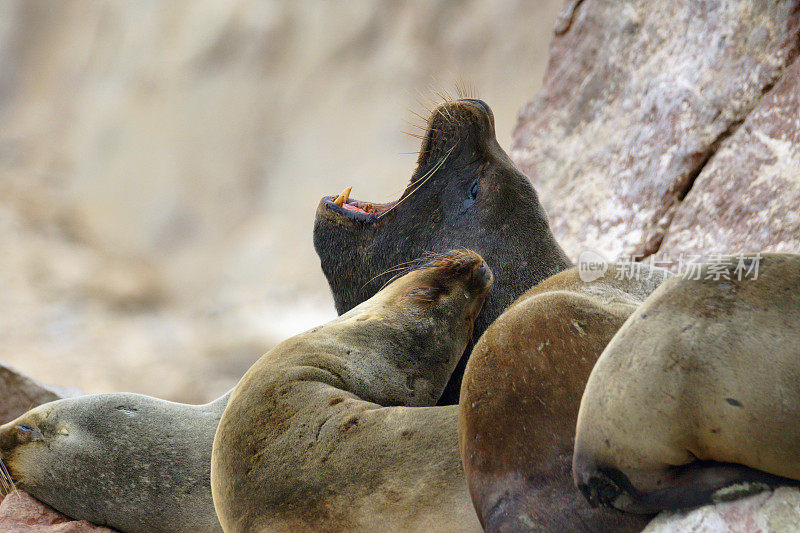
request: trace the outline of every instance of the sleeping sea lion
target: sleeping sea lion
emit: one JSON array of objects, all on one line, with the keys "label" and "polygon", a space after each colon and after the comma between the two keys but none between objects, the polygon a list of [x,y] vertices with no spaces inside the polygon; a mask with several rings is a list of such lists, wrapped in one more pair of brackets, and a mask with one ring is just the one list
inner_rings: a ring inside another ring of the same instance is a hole
[{"label": "sleeping sea lion", "polygon": [[185,405],[138,394],[124,393],[86,395],[46,403],[0,427],[0,459],[4,462],[17,486],[65,515],[126,532],[200,533],[221,531],[213,506],[210,488],[210,460],[214,433],[230,393],[206,405]]},{"label": "sleeping sea lion", "polygon": [[456,406],[434,406],[471,336],[474,321],[493,280],[490,269],[476,253],[464,250],[451,252],[392,282],[370,299],[331,322],[285,341],[258,360],[237,385],[221,420],[213,446],[211,477],[214,504],[225,531],[481,531],[464,483],[456,432]]},{"label": "sleeping sea lion", "polygon": [[590,282],[583,282],[576,268],[561,272],[528,291],[508,308],[487,330],[475,346],[465,372],[459,408],[459,442],[468,485],[476,511],[486,531],[557,531],[561,532],[640,531],[650,517],[629,516],[614,510],[592,508],[572,483],[571,464],[575,427],[581,395],[593,365],[605,346],[625,320],[668,275],[666,271],[641,265],[637,276],[627,277],[626,268],[612,264],[603,276]]},{"label": "sleeping sea lion", "polygon": [[696,274],[672,278],[653,293],[616,334],[592,370],[580,407],[573,464],[574,481],[589,500],[635,513],[689,507],[735,498],[778,485],[797,484],[800,479],[800,261],[800,254],[762,254],[751,256],[723,258],[703,266]]}]

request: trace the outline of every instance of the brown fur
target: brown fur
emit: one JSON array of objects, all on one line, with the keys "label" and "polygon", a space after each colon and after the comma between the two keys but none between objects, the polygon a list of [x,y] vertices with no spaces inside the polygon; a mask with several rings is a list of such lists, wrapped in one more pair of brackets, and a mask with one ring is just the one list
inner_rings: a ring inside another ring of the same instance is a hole
[{"label": "brown fur", "polygon": [[[573,485],[570,473],[574,431],[580,399],[588,376],[598,356],[616,331],[643,300],[665,278],[665,271],[653,270],[652,278],[640,281],[614,279],[621,270],[612,266],[603,278],[587,284],[580,280],[576,268],[557,274],[525,293],[492,324],[478,342],[467,365],[460,403],[459,438],[463,462],[473,502],[486,531],[635,531],[643,528],[647,519],[626,516],[619,512],[591,508]],[[652,271],[643,269],[645,276]]]},{"label": "brown fur", "polygon": [[[701,280],[674,278],[663,284],[627,322],[603,353],[588,381],[578,419],[574,465],[575,482],[595,501],[637,512],[698,505],[756,491],[800,479],[800,309],[800,255],[762,254],[757,278],[703,279],[714,276],[707,265],[700,271]],[[736,266],[737,257],[726,260]]]},{"label": "brown fur", "polygon": [[332,531],[353,530],[386,531],[459,531],[480,530],[469,500],[458,454],[455,407],[434,407],[472,333],[472,325],[491,284],[490,270],[475,252],[461,251],[438,258],[427,268],[408,273],[338,319],[286,341],[262,357],[246,374],[234,391],[220,423],[213,446],[211,478],[215,508],[225,531]]}]

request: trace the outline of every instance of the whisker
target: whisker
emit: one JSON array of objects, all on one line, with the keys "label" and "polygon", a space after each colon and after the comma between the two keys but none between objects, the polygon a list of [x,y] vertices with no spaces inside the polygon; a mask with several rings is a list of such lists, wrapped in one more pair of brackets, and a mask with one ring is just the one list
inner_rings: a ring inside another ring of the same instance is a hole
[{"label": "whisker", "polygon": [[413,263],[418,260],[416,259],[400,263],[374,276],[361,286],[361,289],[363,289],[370,283],[376,279],[382,276],[390,273],[399,271],[405,269],[409,264]]},{"label": "whisker", "polygon": [[449,103],[453,101],[454,99],[450,93],[447,90],[443,89],[439,89],[434,91],[437,96],[442,99],[443,103]]},{"label": "whisker", "polygon": [[417,112],[413,110],[409,109],[408,111],[417,117],[422,120],[427,124],[428,120],[428,117],[425,117]]},{"label": "whisker", "polygon": [[16,489],[14,482],[3,461],[0,458],[0,496],[5,497]]},{"label": "whisker", "polygon": [[435,166],[430,170],[420,179],[420,183],[410,192],[389,209],[378,216],[378,218],[381,218],[403,203],[406,200],[410,197],[432,177],[435,173],[444,163],[456,146],[456,144],[454,144]]},{"label": "whisker", "polygon": [[414,137],[421,140],[425,138],[425,136],[414,133],[401,130],[401,133]]},{"label": "whisker", "polygon": [[378,292],[379,292],[392,282],[401,277],[402,277],[401,274],[397,274],[391,278],[384,283],[378,290]]},{"label": "whisker", "polygon": [[408,125],[419,129],[425,132],[433,131],[439,133],[437,132],[441,131],[434,128],[430,128],[426,125],[428,124],[422,125],[406,120],[403,121]]},{"label": "whisker", "polygon": [[[420,270],[436,266],[441,266],[436,263],[449,258],[450,252],[436,252],[425,250],[419,258],[400,264],[405,266],[401,268],[399,272],[393,276],[383,284],[379,290],[383,290],[390,283],[406,274],[416,270]],[[397,270],[393,268],[390,270]]]},{"label": "whisker", "polygon": [[427,111],[429,116],[433,113],[433,109],[427,104],[418,98],[417,102],[421,107]]}]

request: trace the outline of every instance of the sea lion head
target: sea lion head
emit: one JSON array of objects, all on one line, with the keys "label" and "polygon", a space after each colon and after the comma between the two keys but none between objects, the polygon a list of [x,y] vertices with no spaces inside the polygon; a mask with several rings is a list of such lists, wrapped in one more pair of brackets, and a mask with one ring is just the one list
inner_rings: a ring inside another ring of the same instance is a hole
[{"label": "sea lion head", "polygon": [[[551,233],[546,215],[530,182],[515,166],[496,140],[493,114],[486,103],[473,99],[461,99],[440,104],[430,115],[415,170],[407,187],[398,200],[385,205],[351,199],[348,194],[323,197],[318,206],[314,229],[314,244],[332,292],[337,311],[342,314],[375,294],[396,269],[428,252],[438,253],[457,248],[469,248],[482,256],[494,273],[495,285],[475,323],[473,342],[508,304],[531,286],[571,265]],[[454,373],[455,384],[460,384],[461,368]],[[450,400],[457,401],[458,387]]]},{"label": "sea lion head", "polygon": [[[385,371],[378,375],[356,379],[352,375],[364,373],[364,368],[340,368],[335,371],[336,375],[348,374],[346,381],[354,384],[349,389],[360,397],[384,405],[431,405],[436,402],[472,335],[473,324],[492,285],[493,276],[486,262],[475,252],[468,250],[457,250],[431,256],[407,273],[390,283],[371,298],[326,325],[317,327],[287,343],[308,342],[314,347],[307,350],[330,354],[332,350],[381,354],[397,368],[397,373]],[[374,381],[390,379],[390,375],[403,376],[403,386],[378,387]]]},{"label": "sea lion head", "polygon": [[215,531],[219,528],[211,500],[208,471],[213,433],[226,400],[215,410],[216,402],[205,406],[189,406],[131,393],[88,394],[42,404],[0,427],[0,456],[16,486],[59,511],[73,518],[124,530],[164,531]]},{"label": "sea lion head", "polygon": [[24,414],[12,421],[0,426],[0,458],[3,462],[15,484],[24,489],[28,486],[34,486],[46,482],[49,472],[48,461],[42,461],[40,454],[58,454],[62,438],[67,430],[54,424],[53,410],[55,401],[38,407]]}]

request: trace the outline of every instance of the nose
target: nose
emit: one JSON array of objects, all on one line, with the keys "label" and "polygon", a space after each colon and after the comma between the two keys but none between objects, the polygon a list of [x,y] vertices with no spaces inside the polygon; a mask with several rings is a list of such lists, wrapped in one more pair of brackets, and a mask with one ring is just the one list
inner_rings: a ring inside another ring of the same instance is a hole
[{"label": "nose", "polygon": [[480,285],[482,287],[490,287],[493,282],[493,275],[491,270],[486,262],[481,260],[477,267],[474,271],[473,278],[476,284]]},{"label": "nose", "polygon": [[469,102],[477,107],[486,114],[491,116],[493,113],[489,107],[484,101],[479,99],[466,98],[460,100],[464,102]]}]

